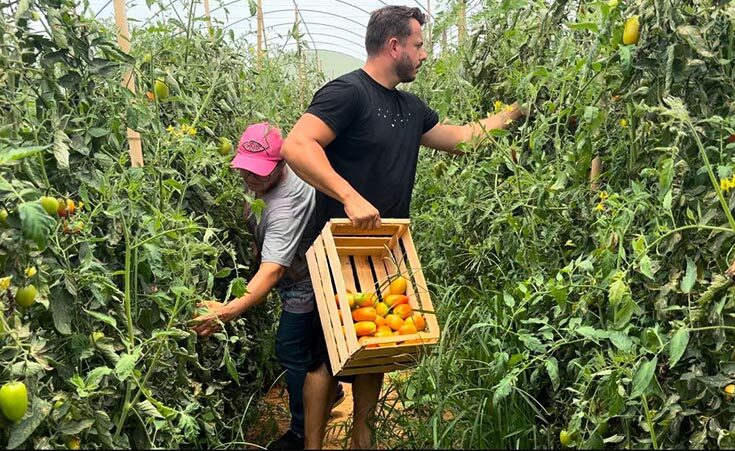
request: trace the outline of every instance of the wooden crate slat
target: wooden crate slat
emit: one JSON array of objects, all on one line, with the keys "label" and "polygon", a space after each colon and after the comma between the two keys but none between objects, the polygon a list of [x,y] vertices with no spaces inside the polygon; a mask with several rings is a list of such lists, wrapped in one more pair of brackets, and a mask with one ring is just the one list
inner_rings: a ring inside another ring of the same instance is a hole
[{"label": "wooden crate slat", "polygon": [[[335,329],[335,322],[339,326],[339,318],[329,308],[328,304],[333,298],[333,293],[330,299],[329,292],[332,291],[330,276],[327,267],[323,259],[324,248],[318,245],[311,248],[307,251],[306,255],[310,270],[309,271],[312,281],[318,311],[323,331],[328,354],[331,362],[342,362],[348,355],[344,337],[335,334],[335,330],[341,331],[341,328]],[[317,237],[316,242],[321,242],[321,238]],[[320,252],[323,255],[319,257]]]},{"label": "wooden crate slat", "polygon": [[369,367],[369,371],[366,371],[367,368],[361,367],[346,369],[343,370],[337,375],[342,376],[347,376],[363,374],[368,373],[385,373],[393,371],[409,369],[414,366],[412,362],[411,364],[392,364],[376,366]]},{"label": "wooden crate slat", "polygon": [[346,288],[350,290],[354,293],[357,292],[356,284],[353,273],[352,269],[352,265],[348,257],[343,257],[345,258],[340,258],[341,271],[344,281]]},{"label": "wooden crate slat", "polygon": [[[428,348],[437,343],[437,339],[429,338],[427,333],[422,333],[421,336],[422,343],[403,343],[396,346],[376,347],[368,347],[372,342],[364,343],[364,347],[356,352],[349,360],[351,361],[366,358],[370,358],[378,356],[399,355],[405,353],[410,353],[414,354],[418,351],[423,352],[424,347],[428,353]],[[415,339],[416,335],[400,336],[405,341]],[[371,336],[371,340],[385,342],[389,342],[384,339],[389,337],[384,337],[372,338]]]},{"label": "wooden crate slat", "polygon": [[409,366],[414,366],[419,362],[419,358],[416,354],[405,353],[404,354],[390,355],[372,358],[367,358],[355,360],[349,360],[343,368],[343,370],[355,368],[365,368],[378,365],[382,365],[403,363]]},{"label": "wooden crate slat", "polygon": [[375,292],[375,279],[371,270],[369,257],[363,256],[355,256],[354,259],[355,267],[357,274],[361,292]]},{"label": "wooden crate slat", "polygon": [[[341,274],[341,260],[337,253],[329,222],[325,226],[322,232],[323,246],[326,251],[327,260],[331,273],[334,277],[337,291],[340,295],[340,300],[341,310],[345,311],[349,311],[349,306],[346,295],[346,289],[344,279],[338,276]],[[354,324],[351,315],[345,315],[345,322],[347,349],[347,354],[350,355],[358,348],[355,334],[349,332],[354,331]],[[340,360],[340,367],[346,360],[346,359]],[[332,367],[332,371],[336,372],[340,369]]]},{"label": "wooden crate slat", "polygon": [[380,254],[385,250],[381,247],[367,247],[363,248],[359,247],[338,247],[337,250],[338,255],[343,256],[368,256]]},{"label": "wooden crate slat", "polygon": [[388,282],[387,272],[385,266],[384,262],[384,258],[385,252],[381,255],[373,256],[369,257],[373,267],[376,273],[378,283],[382,292],[387,292]]},{"label": "wooden crate slat", "polygon": [[401,226],[408,225],[409,220],[405,219],[384,219],[380,228],[366,230],[353,227],[351,221],[347,219],[336,218],[331,220],[333,226],[332,231],[335,236],[340,235],[363,236],[386,236],[390,237],[399,231]]},{"label": "wooden crate slat", "polygon": [[376,247],[381,249],[393,239],[392,237],[384,236],[375,237],[369,236],[343,236],[334,236],[335,244],[338,248],[343,247]]},{"label": "wooden crate slat", "polygon": [[[418,294],[421,301],[421,306],[423,310],[435,312],[435,310],[428,293],[428,285],[424,277],[422,270],[411,235],[410,230],[407,229],[401,240],[406,251],[412,274],[416,282]],[[435,314],[424,314],[429,336],[439,338],[439,327]]]}]

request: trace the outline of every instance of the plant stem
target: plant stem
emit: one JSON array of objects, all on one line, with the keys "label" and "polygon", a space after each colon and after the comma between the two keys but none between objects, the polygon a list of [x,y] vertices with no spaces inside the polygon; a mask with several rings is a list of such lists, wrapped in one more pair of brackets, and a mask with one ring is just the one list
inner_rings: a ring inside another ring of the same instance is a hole
[{"label": "plant stem", "polygon": [[690,129],[703,159],[711,182],[718,197],[724,212],[733,231],[735,232],[735,220],[726,201],[715,176],[710,162],[706,152],[697,132],[691,122],[686,122]]},{"label": "plant stem", "polygon": [[648,405],[647,398],[643,393],[642,398],[644,410],[646,417],[646,421],[648,425],[653,447],[655,449],[659,449],[657,442],[657,439]]}]

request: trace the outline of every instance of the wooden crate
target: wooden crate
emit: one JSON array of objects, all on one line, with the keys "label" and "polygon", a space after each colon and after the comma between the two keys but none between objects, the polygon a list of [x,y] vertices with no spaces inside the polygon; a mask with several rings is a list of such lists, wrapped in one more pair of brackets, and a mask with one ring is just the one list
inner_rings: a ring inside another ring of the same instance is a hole
[{"label": "wooden crate", "polygon": [[[428,290],[410,232],[408,219],[382,219],[382,225],[379,229],[361,230],[354,228],[349,219],[333,219],[327,223],[306,254],[332,370],[335,376],[385,372],[408,368],[416,364],[420,355],[438,342],[440,332]],[[358,340],[354,332],[354,325],[347,298],[347,290],[354,292],[375,292],[380,294],[387,293],[389,278],[398,273],[408,280],[406,293],[414,310],[420,310],[425,319],[426,328],[417,334],[380,337],[364,337]],[[382,343],[397,343],[397,345],[376,346]],[[349,312],[341,319],[341,312]],[[335,296],[339,298],[339,309]]]}]

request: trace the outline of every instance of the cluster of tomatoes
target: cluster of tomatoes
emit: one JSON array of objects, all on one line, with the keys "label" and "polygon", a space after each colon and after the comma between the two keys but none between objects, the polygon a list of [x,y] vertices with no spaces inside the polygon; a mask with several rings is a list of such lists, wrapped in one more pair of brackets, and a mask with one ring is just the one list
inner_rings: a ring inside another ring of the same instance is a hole
[{"label": "cluster of tomatoes", "polygon": [[80,221],[75,221],[70,224],[70,219],[77,209],[77,204],[71,199],[55,198],[51,196],[42,196],[38,201],[49,216],[58,216],[64,219],[63,228],[63,232],[69,234],[77,234],[81,232],[84,224]]},{"label": "cluster of tomatoes", "polygon": [[[396,335],[412,335],[424,330],[426,326],[425,318],[419,312],[414,312],[406,293],[408,282],[406,278],[399,276],[390,281],[387,292],[379,297],[377,293],[360,292],[354,293],[347,289],[347,299],[354,324],[354,332],[358,338],[367,337],[386,337]],[[369,347],[397,346],[397,342],[370,345]],[[335,299],[339,310],[340,305],[338,295]],[[343,325],[343,333],[347,333]],[[343,317],[341,322],[345,323]]]}]

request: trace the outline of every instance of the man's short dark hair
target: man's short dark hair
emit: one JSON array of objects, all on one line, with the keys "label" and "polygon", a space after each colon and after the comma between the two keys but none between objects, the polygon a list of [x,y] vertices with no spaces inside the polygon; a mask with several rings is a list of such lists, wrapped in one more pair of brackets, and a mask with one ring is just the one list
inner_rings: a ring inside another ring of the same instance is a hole
[{"label": "man's short dark hair", "polygon": [[420,25],[424,24],[426,19],[424,14],[417,7],[399,6],[386,6],[372,12],[367,27],[365,42],[366,51],[369,56],[379,53],[388,40],[393,37],[398,38],[400,42],[404,42],[407,37],[411,34],[410,19],[416,19]]}]

